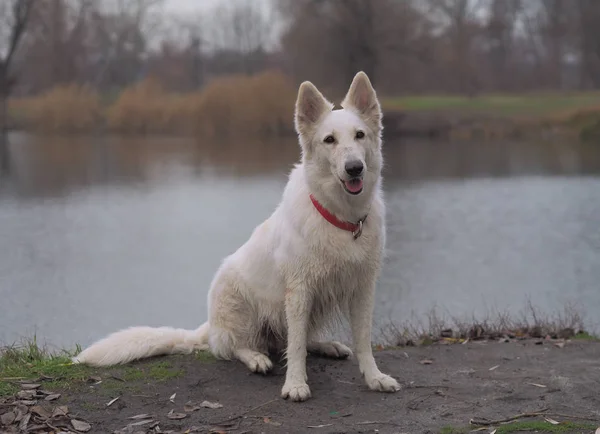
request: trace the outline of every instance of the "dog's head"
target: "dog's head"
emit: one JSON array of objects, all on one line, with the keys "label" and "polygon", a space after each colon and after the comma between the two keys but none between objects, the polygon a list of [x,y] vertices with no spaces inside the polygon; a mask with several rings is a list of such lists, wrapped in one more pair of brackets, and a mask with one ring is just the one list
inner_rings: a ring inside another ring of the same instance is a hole
[{"label": "dog's head", "polygon": [[333,192],[338,192],[351,196],[355,196],[371,192],[380,176],[382,163],[381,149],[382,113],[376,94],[367,75],[360,71],[354,78],[339,110],[333,110],[333,104],[328,101],[311,82],[305,82],[300,85],[296,106],[295,124],[302,148],[305,168],[311,174],[310,178],[320,183],[323,189]]}]

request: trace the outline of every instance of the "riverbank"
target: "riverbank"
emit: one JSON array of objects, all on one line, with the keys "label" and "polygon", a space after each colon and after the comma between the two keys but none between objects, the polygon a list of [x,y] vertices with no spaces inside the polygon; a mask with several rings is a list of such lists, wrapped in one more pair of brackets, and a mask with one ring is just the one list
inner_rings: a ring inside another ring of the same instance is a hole
[{"label": "riverbank", "polygon": [[[275,370],[266,376],[253,375],[239,362],[218,361],[208,353],[201,352],[187,356],[159,357],[118,367],[99,369],[71,364],[70,357],[80,351],[50,353],[33,341],[3,350],[0,356],[0,426],[3,432],[17,432],[21,428],[40,433],[63,431],[100,433],[163,432],[302,432],[311,431],[327,433],[353,432],[462,433],[480,427],[498,428],[497,433],[523,432],[525,428],[537,428],[538,432],[593,432],[600,423],[600,381],[600,340],[583,330],[581,318],[572,308],[552,317],[544,317],[529,306],[530,319],[512,320],[503,314],[475,323],[441,321],[432,311],[426,326],[390,326],[380,331],[385,342],[374,347],[376,358],[382,370],[396,377],[404,388],[394,396],[370,392],[364,385],[355,360],[330,360],[308,356],[308,372],[313,398],[305,404],[295,404],[278,398],[285,372],[281,356],[274,356]],[[497,421],[521,415],[509,425]]]},{"label": "riverbank", "polygon": [[[387,395],[368,391],[359,375],[355,360],[329,360],[308,356],[308,372],[313,398],[305,403],[292,403],[278,398],[286,370],[280,362],[268,376],[253,375],[239,362],[217,361],[208,354],[161,357],[116,368],[98,369],[69,365],[64,358],[38,365],[35,376],[3,378],[3,383],[15,387],[18,394],[0,399],[2,432],[18,432],[19,425],[30,432],[54,432],[63,431],[99,433],[199,432],[332,433],[378,432],[383,433],[461,433],[482,427],[484,432],[508,433],[529,431],[534,428],[539,432],[593,433],[600,424],[600,396],[597,392],[600,385],[600,343],[591,339],[551,340],[526,338],[495,341],[484,339],[453,345],[439,344],[379,350],[374,353],[381,369],[397,378],[404,387],[399,393]],[[511,424],[503,424],[499,421],[514,418]]]},{"label": "riverbank", "polygon": [[[98,134],[191,136],[206,139],[294,136],[292,119],[297,89],[287,77],[277,72],[269,71],[252,77],[238,76],[217,79],[201,90],[184,94],[168,92],[156,81],[146,80],[124,89],[119,93],[111,96],[100,95],[91,88],[73,85],[54,88],[43,94],[28,98],[14,99],[9,102],[9,125],[11,129],[48,134]],[[384,95],[380,97],[384,113],[385,138],[406,137],[420,137],[463,140],[517,139],[530,138],[538,139],[561,136],[589,141],[600,139],[600,92],[562,93],[547,93],[484,95],[469,97],[450,95],[435,95],[396,97]]]}]

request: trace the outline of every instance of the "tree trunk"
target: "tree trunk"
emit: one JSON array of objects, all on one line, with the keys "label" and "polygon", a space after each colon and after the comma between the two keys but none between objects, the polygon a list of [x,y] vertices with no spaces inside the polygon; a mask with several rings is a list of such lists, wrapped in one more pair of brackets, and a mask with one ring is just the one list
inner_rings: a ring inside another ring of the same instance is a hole
[{"label": "tree trunk", "polygon": [[3,68],[0,71],[0,146],[2,143],[3,138],[7,135],[8,129],[8,112],[7,105],[8,87],[7,78]]}]

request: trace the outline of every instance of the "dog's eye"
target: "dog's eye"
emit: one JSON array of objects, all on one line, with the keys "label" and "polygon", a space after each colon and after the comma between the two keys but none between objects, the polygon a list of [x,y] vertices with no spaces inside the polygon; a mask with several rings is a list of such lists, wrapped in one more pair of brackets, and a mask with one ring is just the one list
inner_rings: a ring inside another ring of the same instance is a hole
[{"label": "dog's eye", "polygon": [[362,131],[357,131],[355,136],[357,140],[358,139],[361,139],[365,137],[365,133]]},{"label": "dog's eye", "polygon": [[331,135],[329,135],[325,137],[324,142],[330,144],[335,142],[335,138]]}]

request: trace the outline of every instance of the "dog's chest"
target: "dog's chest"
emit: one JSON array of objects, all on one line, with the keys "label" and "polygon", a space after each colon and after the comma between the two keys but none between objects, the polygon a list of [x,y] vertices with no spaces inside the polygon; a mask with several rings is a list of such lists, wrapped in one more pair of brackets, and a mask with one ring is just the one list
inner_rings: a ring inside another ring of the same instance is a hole
[{"label": "dog's chest", "polygon": [[310,286],[315,290],[333,291],[337,288],[348,288],[356,286],[357,282],[368,278],[378,271],[382,248],[375,238],[360,240],[343,240],[337,243],[319,243],[313,246],[302,259],[302,271],[300,277],[304,280],[310,282]]}]

